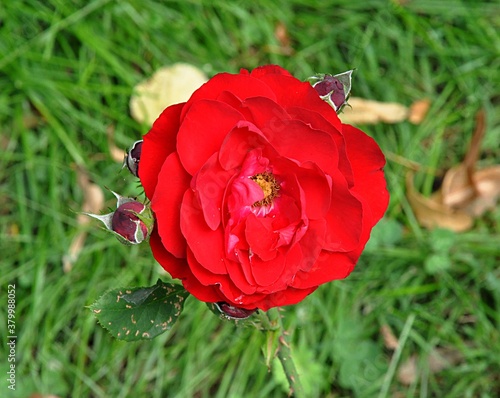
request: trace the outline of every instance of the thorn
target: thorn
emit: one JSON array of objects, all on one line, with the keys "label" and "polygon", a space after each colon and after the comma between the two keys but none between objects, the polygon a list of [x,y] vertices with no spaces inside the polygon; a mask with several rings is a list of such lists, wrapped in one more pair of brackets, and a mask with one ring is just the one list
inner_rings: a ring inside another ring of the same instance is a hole
[{"label": "thorn", "polygon": [[280,336],[279,339],[280,343],[284,346],[288,348],[290,348],[290,345],[289,345],[284,337],[285,336]]}]

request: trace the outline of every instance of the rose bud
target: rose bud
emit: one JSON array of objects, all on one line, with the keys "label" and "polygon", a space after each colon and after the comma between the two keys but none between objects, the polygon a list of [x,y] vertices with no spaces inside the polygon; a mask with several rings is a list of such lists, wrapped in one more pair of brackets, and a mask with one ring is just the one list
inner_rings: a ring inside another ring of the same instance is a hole
[{"label": "rose bud", "polygon": [[321,74],[308,78],[313,87],[319,95],[319,96],[333,107],[338,114],[345,105],[350,94],[352,70],[337,75]]},{"label": "rose bud", "polygon": [[331,75],[326,75],[323,81],[319,82],[313,86],[321,97],[329,96],[331,100],[335,105],[338,109],[345,101],[345,94],[343,84],[338,79]]},{"label": "rose bud", "polygon": [[214,303],[216,307],[226,318],[231,319],[245,319],[251,316],[257,309],[249,310],[232,306],[225,302],[218,302]]},{"label": "rose bud", "polygon": [[132,146],[128,150],[124,160],[123,167],[127,167],[130,172],[135,176],[138,177],[138,172],[139,164],[142,148],[143,140],[135,141]]},{"label": "rose bud", "polygon": [[107,230],[113,233],[121,243],[128,245],[138,244],[148,239],[153,227],[154,222],[151,211],[149,207],[131,198],[126,198],[112,192],[117,198],[117,208],[114,212],[103,215],[84,213],[103,222]]}]

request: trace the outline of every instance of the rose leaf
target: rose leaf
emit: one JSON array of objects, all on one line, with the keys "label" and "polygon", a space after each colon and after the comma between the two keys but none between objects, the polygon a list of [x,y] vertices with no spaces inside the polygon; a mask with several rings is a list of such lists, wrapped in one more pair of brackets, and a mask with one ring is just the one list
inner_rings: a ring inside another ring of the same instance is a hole
[{"label": "rose leaf", "polygon": [[89,307],[96,317],[101,325],[111,333],[117,339],[128,341],[149,340],[169,330],[176,321],[182,311],[185,300],[189,294],[182,286],[174,284],[164,283],[159,279],[155,285],[150,287],[128,288],[115,289],[106,293]]}]

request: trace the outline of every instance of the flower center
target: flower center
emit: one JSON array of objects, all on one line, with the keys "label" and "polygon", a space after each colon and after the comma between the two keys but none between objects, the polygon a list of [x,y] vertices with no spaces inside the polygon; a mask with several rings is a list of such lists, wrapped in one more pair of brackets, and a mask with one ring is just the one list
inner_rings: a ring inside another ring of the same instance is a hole
[{"label": "flower center", "polygon": [[280,186],[273,175],[269,172],[265,172],[254,175],[255,176],[249,177],[260,186],[264,194],[264,199],[261,200],[254,203],[253,206],[256,207],[266,206],[272,204],[272,200],[277,196],[280,189]]}]

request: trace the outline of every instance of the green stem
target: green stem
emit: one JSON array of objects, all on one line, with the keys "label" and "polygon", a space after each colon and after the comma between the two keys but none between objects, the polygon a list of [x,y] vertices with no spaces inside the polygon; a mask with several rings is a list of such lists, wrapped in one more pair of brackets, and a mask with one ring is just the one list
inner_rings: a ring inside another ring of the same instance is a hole
[{"label": "green stem", "polygon": [[293,360],[291,350],[290,335],[284,328],[279,308],[272,308],[266,313],[261,313],[261,319],[262,325],[267,332],[270,339],[277,332],[279,333],[278,338],[278,345],[276,349],[278,358],[281,363],[288,382],[290,387],[290,396],[300,398],[305,396],[295,364]]}]

